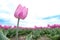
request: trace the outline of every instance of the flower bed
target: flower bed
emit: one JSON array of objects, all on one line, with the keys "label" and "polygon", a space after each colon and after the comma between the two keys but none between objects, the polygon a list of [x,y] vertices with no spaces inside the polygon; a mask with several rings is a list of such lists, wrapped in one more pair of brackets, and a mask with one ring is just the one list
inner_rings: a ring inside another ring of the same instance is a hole
[{"label": "flower bed", "polygon": [[[46,37],[50,38],[52,40],[60,40],[60,25],[59,24],[55,24],[53,25],[49,25],[46,27],[39,27],[35,26],[34,28],[27,28],[19,27],[19,29],[18,33],[19,37],[23,36],[23,39],[25,35],[25,40],[33,40],[31,39],[36,40],[39,38],[41,38],[41,37],[46,35]],[[3,33],[6,37],[11,38],[15,37],[16,35],[16,26],[13,27],[13,28],[10,26],[5,26],[7,25],[4,26],[0,25],[0,31],[1,29]]]}]

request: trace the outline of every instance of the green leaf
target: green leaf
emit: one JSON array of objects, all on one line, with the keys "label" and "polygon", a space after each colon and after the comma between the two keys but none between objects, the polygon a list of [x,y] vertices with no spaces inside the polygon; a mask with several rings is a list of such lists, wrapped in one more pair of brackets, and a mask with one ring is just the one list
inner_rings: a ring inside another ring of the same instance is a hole
[{"label": "green leaf", "polygon": [[30,34],[26,36],[26,40],[32,40],[32,34]]},{"label": "green leaf", "polygon": [[11,40],[9,39],[4,35],[2,31],[0,31],[0,40]]}]

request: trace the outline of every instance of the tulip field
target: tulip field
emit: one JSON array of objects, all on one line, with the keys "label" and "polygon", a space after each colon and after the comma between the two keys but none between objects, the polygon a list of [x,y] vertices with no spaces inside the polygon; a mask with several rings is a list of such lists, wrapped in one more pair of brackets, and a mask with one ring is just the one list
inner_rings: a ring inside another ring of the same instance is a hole
[{"label": "tulip field", "polygon": [[[18,34],[19,40],[60,40],[60,24],[55,24],[53,25],[47,25],[47,27],[40,27],[34,26],[34,28],[27,28],[19,27],[18,31],[19,29]],[[16,32],[16,26],[12,27],[12,26],[3,25],[5,26],[0,25],[0,33],[1,37],[0,35],[0,40],[15,40]]]},{"label": "tulip field", "polygon": [[[27,16],[28,12],[29,9],[27,7],[23,6],[20,4],[19,4],[16,9],[14,13],[14,17],[17,19],[18,19],[16,24],[18,25],[12,26],[7,25],[9,24],[5,25],[0,25],[0,40],[60,40],[60,24],[51,24],[53,25],[47,24],[49,25],[42,27],[44,26],[36,26],[36,25],[33,27],[32,28],[19,26],[20,19],[24,20]],[[4,22],[4,21],[3,20],[3,22]]]}]

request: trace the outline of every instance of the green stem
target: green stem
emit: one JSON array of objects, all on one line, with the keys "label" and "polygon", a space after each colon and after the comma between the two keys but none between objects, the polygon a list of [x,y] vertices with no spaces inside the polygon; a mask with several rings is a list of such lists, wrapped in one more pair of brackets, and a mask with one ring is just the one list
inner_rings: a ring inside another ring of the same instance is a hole
[{"label": "green stem", "polygon": [[16,40],[18,40],[18,34],[19,28],[18,30],[19,24],[19,20],[21,19],[18,18],[16,30]]}]

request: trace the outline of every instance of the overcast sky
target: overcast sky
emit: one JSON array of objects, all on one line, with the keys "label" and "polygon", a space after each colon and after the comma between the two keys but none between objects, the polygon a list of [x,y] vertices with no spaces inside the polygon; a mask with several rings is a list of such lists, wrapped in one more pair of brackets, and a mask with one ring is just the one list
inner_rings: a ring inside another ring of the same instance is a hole
[{"label": "overcast sky", "polygon": [[20,4],[23,6],[27,7],[28,9],[28,14],[25,20],[20,20],[20,26],[29,27],[36,26],[34,25],[39,26],[46,26],[48,24],[60,24],[60,0],[0,0],[0,24],[5,25],[16,25],[17,24],[17,20],[14,16],[14,13],[19,3]]}]

